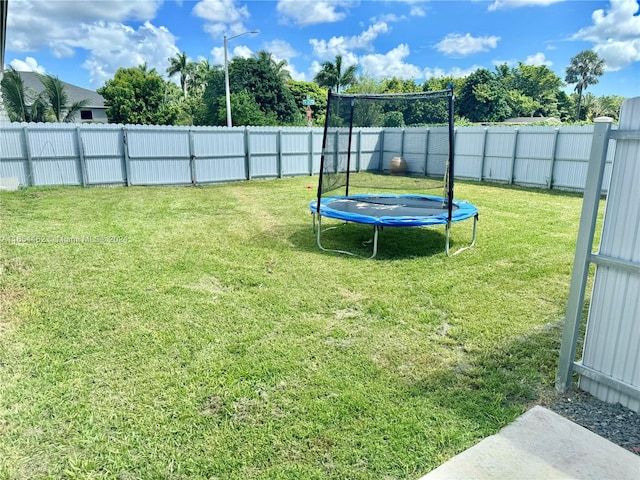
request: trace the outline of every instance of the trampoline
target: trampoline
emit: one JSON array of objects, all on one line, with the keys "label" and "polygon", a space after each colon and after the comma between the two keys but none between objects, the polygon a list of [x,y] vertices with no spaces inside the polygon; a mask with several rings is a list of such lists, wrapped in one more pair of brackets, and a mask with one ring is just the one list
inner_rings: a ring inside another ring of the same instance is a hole
[{"label": "trampoline", "polygon": [[[454,162],[455,156],[453,94],[453,88],[450,84],[446,90],[390,94],[340,94],[329,91],[325,117],[317,196],[309,205],[312,214],[313,230],[317,235],[317,246],[324,251],[360,256],[349,251],[326,248],[322,245],[322,217],[348,222],[373,226],[373,250],[370,259],[377,255],[379,232],[385,227],[425,227],[445,224],[446,232],[445,251],[448,257],[475,245],[478,214],[478,209],[469,202],[454,199]],[[451,224],[474,218],[471,244],[450,254],[450,234]],[[396,194],[375,193],[376,188],[410,189],[414,193]],[[365,176],[374,174],[375,180],[370,177],[365,178],[364,186],[351,178],[363,172]],[[350,193],[350,186],[368,189]],[[344,188],[344,195],[326,194]],[[426,194],[425,189],[434,190],[437,196]],[[337,228],[333,225],[323,231]],[[437,179],[442,178],[441,187]]]},{"label": "trampoline", "polygon": [[469,246],[457,250],[454,254],[458,253],[474,245],[476,238],[476,227],[478,216],[478,209],[469,202],[457,200],[451,201],[451,222],[449,222],[449,204],[446,198],[428,195],[408,194],[399,195],[385,194],[356,194],[358,195],[322,197],[318,209],[318,199],[310,202],[309,207],[313,216],[313,228],[317,233],[317,240],[318,246],[321,250],[354,255],[352,252],[324,248],[321,239],[322,229],[321,220],[322,216],[348,222],[372,225],[374,230],[372,259],[376,256],[378,244],[378,233],[384,227],[422,227],[436,225],[446,225],[446,235],[445,252],[449,255],[449,241],[450,223],[474,218],[472,241]]}]

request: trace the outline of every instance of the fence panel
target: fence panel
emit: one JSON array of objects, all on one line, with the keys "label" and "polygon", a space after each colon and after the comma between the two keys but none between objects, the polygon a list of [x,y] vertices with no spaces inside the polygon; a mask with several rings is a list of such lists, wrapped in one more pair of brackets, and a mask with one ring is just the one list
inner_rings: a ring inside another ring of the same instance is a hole
[{"label": "fence panel", "polygon": [[252,178],[265,177],[275,177],[279,176],[280,169],[279,160],[279,151],[278,130],[273,128],[265,127],[252,127],[248,129],[248,137],[250,157],[250,173]]},{"label": "fence panel", "polygon": [[[449,154],[449,139],[448,128],[444,127],[431,128],[429,134],[428,151],[427,174],[429,176],[444,176]],[[457,168],[457,164],[454,164],[454,168]]]},{"label": "fence panel", "polygon": [[20,185],[31,185],[33,184],[29,170],[27,149],[24,134],[24,128],[29,128],[20,124],[15,123],[13,124],[2,124],[0,127],[2,130],[2,141],[0,141],[0,178],[17,177]]},{"label": "fence panel", "polygon": [[519,131],[517,128],[499,127],[501,128],[492,128],[487,131],[487,136],[485,146],[485,153],[483,169],[483,179],[490,181],[505,182],[511,183],[513,179],[513,163],[515,159],[515,148]]},{"label": "fence panel", "polygon": [[86,185],[122,185],[126,183],[126,171],[124,163],[123,127],[117,125],[111,126],[107,125],[89,124],[85,127],[77,130],[79,132],[87,176]]},{"label": "fence panel", "polygon": [[383,136],[382,133],[384,130],[380,128],[366,128],[360,130],[360,143],[359,147],[360,155],[360,170],[365,171],[378,170],[381,160],[381,152]]},{"label": "fence panel", "polygon": [[285,176],[300,175],[309,174],[309,157],[310,153],[309,132],[309,128],[299,128],[297,129],[289,129],[285,132],[281,130],[280,138],[281,174]]},{"label": "fence panel", "polygon": [[545,187],[549,185],[550,177],[550,170],[554,153],[554,138],[557,130],[553,127],[528,127],[519,131],[516,153],[516,162],[514,168],[514,183],[532,186]]},{"label": "fence panel", "polygon": [[455,154],[455,177],[481,180],[482,178],[486,139],[487,135],[487,128],[477,127],[470,127],[462,129],[458,129],[456,133]]},{"label": "fence panel", "polygon": [[159,185],[188,184],[192,183],[190,163],[190,157],[188,127],[127,126],[126,133],[129,161],[130,179],[131,185]]},{"label": "fence panel", "polygon": [[427,159],[426,150],[428,139],[428,130],[425,128],[418,128],[414,129],[409,129],[405,130],[403,150],[403,156],[407,163],[409,171],[416,174],[424,175],[426,172],[426,167]]},{"label": "fence panel", "polygon": [[82,174],[80,169],[78,147],[75,131],[75,125],[69,124],[35,124],[33,128],[29,128],[28,139],[27,137],[28,150],[31,154],[33,185],[82,185]]},{"label": "fence panel", "polygon": [[194,161],[195,181],[200,184],[243,180],[249,177],[246,168],[245,135],[245,129],[233,128],[234,129],[202,127],[192,128],[192,136]]},{"label": "fence panel", "polygon": [[[21,185],[84,185],[123,184],[146,185],[209,183],[241,180],[256,177],[270,178],[286,175],[306,175],[319,173],[322,150],[323,130],[319,128],[281,127],[189,127],[2,123],[3,140],[0,145],[0,177],[17,177]],[[540,187],[579,190],[584,188],[587,163],[593,130],[593,126],[547,127],[515,127],[457,127],[456,132],[455,177],[512,183]],[[351,171],[369,171],[388,168],[393,156],[404,156],[411,172],[443,177],[448,156],[448,129],[444,127],[420,128],[355,128],[351,149]],[[607,191],[615,145],[612,139],[602,192]],[[335,148],[335,134],[327,138],[329,151]],[[341,150],[346,150],[346,142],[340,133]]]},{"label": "fence panel", "polygon": [[640,302],[640,211],[640,190],[637,185],[640,177],[640,97],[623,102],[619,126],[624,137],[617,140],[615,161],[611,178],[611,190],[607,198],[599,250],[593,257],[597,267],[594,280],[583,350],[582,366],[586,369],[580,378],[580,388],[607,402],[621,404],[636,412],[640,411]]}]

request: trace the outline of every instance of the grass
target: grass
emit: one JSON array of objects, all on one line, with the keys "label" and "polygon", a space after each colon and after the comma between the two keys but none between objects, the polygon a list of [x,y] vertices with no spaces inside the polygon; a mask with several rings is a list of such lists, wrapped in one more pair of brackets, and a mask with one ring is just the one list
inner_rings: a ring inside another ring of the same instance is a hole
[{"label": "grass", "polygon": [[[322,253],[316,246],[307,205],[314,195],[316,178],[302,177],[191,188],[32,189],[0,194],[0,386],[0,478],[173,479],[378,479],[417,478],[497,430],[552,393],[558,355],[561,319],[565,309],[581,204],[577,195],[468,183],[458,183],[456,197],[473,202],[481,213],[476,247],[452,258],[444,256],[444,228],[383,230],[377,260]],[[355,250],[372,235],[369,227],[351,225],[325,233],[322,241]],[[453,249],[471,240],[470,221],[453,226]]]}]

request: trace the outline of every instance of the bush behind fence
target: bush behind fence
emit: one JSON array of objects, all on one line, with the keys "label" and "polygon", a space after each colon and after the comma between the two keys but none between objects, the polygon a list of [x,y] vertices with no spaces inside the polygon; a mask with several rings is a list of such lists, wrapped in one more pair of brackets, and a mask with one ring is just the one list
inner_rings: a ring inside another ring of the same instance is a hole
[{"label": "bush behind fence", "polygon": [[[244,180],[315,174],[319,173],[323,131],[319,128],[272,127],[180,127],[101,124],[34,124],[4,123],[0,126],[0,178],[17,177],[22,186],[193,185]],[[457,127],[455,135],[455,178],[581,191],[584,187],[593,131],[592,125],[562,127]],[[443,175],[446,161],[447,130],[441,127],[428,128],[356,129],[352,149],[352,170],[385,170],[393,156],[405,156],[413,172],[431,175]],[[604,192],[608,189],[608,180],[615,149],[613,144],[609,151]]]}]

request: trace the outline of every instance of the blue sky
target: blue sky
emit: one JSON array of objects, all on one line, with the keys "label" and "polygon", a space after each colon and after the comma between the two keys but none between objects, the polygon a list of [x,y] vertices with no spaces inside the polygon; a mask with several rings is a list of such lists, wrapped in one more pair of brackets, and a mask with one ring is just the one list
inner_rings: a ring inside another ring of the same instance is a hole
[{"label": "blue sky", "polygon": [[419,84],[426,79],[445,75],[464,76],[481,67],[492,70],[499,63],[546,65],[563,79],[571,57],[586,49],[593,49],[605,60],[606,70],[599,83],[586,90],[596,95],[640,96],[640,20],[638,0],[471,0],[467,1],[377,0],[9,0],[5,62],[17,69],[50,73],[68,82],[91,89],[99,88],[120,67],[136,66],[144,62],[164,74],[170,57],[184,50],[193,61],[207,58],[214,64],[223,64],[223,37],[259,29],[257,35],[243,35],[229,42],[229,56],[249,56],[260,50],[270,50],[276,59],[288,61],[293,79],[311,81],[323,62],[342,54],[345,64],[358,63],[360,73],[376,78],[414,78]]}]

